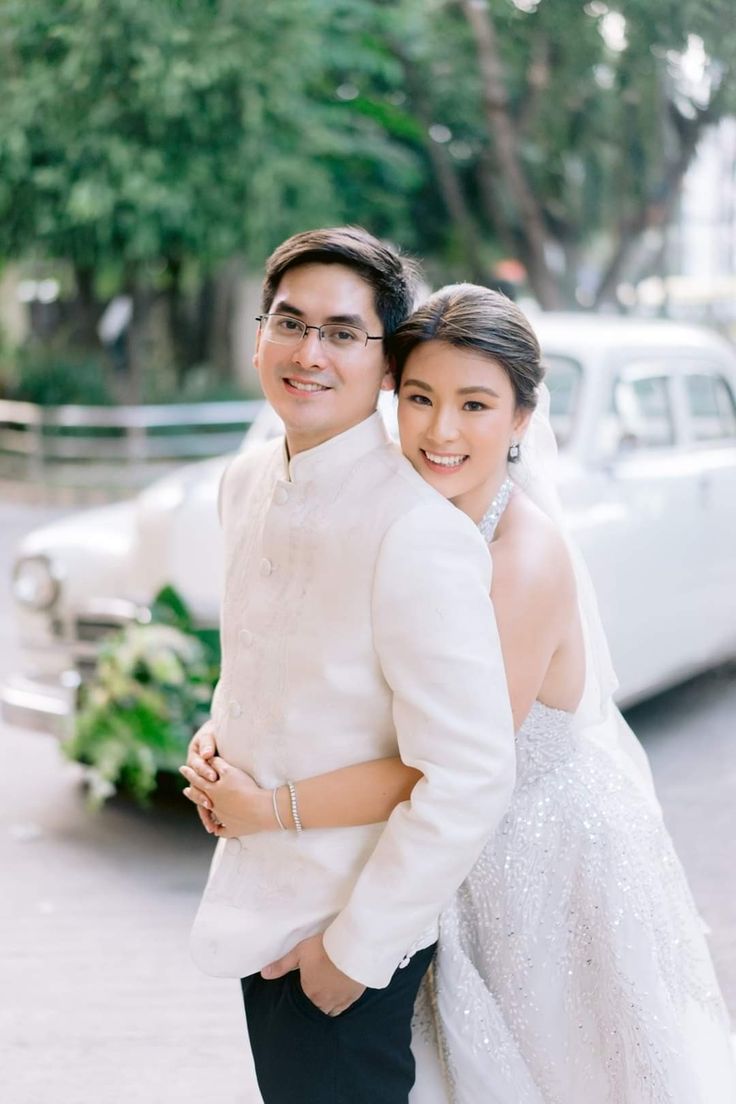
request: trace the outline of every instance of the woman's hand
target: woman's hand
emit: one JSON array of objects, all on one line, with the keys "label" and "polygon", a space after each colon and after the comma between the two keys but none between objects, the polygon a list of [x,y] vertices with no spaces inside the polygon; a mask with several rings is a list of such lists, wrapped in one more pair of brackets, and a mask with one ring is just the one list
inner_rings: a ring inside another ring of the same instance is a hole
[{"label": "woman's hand", "polygon": [[230,838],[278,829],[273,810],[271,792],[258,786],[254,779],[245,772],[229,764],[218,755],[209,762],[219,776],[215,782],[196,772],[188,765],[179,769],[190,785],[184,791],[185,796],[195,804],[208,812],[213,834],[226,838]]}]

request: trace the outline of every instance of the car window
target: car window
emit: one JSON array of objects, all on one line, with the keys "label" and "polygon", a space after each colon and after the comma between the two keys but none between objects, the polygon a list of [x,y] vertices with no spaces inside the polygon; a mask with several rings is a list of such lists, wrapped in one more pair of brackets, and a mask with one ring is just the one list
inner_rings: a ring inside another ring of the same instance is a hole
[{"label": "car window", "polygon": [[582,372],[580,364],[571,358],[553,355],[543,357],[546,370],[545,378],[550,394],[550,419],[558,444],[562,448],[568,443],[573,434],[578,405]]},{"label": "car window", "polygon": [[649,375],[634,373],[623,373],[614,383],[610,408],[604,421],[601,444],[604,452],[610,455],[644,449],[671,447],[675,442],[675,427],[669,378],[663,374]]},{"label": "car window", "polygon": [[685,377],[686,396],[692,435],[696,441],[709,441],[727,438],[736,438],[736,409],[732,392],[726,380],[721,376],[713,374],[693,373]]}]

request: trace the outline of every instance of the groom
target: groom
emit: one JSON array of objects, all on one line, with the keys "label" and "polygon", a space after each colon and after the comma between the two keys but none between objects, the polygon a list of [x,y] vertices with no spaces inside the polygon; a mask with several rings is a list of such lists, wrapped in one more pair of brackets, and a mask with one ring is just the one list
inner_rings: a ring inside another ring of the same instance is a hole
[{"label": "groom", "polygon": [[[225,538],[226,582],[222,613],[222,672],[213,703],[211,730],[221,758],[269,788],[354,763],[398,754],[422,774],[409,801],[397,807],[386,824],[297,832],[298,799],[269,832],[219,841],[193,933],[193,955],[204,972],[241,979],[248,1029],[264,1104],[405,1104],[415,1076],[410,1043],[413,1000],[433,954],[439,913],[469,870],[506,808],[514,779],[513,729],[499,644],[490,601],[490,561],[486,546],[470,520],[425,484],[391,443],[376,408],[379,389],[392,386],[384,342],[412,309],[412,273],[396,253],[362,230],[335,228],[298,234],[279,246],[267,263],[255,360],[264,394],[285,423],[286,436],[238,454],[223,476],[218,504]],[[207,733],[194,738],[189,759],[200,767]]]}]

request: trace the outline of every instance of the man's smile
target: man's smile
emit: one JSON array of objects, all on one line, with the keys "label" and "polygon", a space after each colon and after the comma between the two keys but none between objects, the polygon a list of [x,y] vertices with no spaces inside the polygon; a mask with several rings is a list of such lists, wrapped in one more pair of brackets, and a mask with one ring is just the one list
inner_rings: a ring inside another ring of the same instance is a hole
[{"label": "man's smile", "polygon": [[283,381],[288,392],[302,394],[316,394],[323,393],[332,389],[315,381],[304,380],[297,377],[285,377]]}]

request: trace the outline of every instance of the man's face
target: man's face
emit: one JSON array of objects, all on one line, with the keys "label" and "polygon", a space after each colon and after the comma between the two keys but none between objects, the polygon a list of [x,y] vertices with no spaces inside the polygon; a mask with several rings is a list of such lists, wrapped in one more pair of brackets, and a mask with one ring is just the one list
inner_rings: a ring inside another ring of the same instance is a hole
[{"label": "man's face", "polygon": [[[254,361],[264,394],[284,422],[290,455],[316,446],[360,423],[374,412],[380,387],[391,388],[392,383],[381,341],[370,341],[364,346],[335,349],[321,340],[317,331],[311,328],[297,345],[285,345],[266,340],[262,324],[257,339]],[[314,327],[336,322],[360,328],[374,337],[384,332],[375,309],[373,288],[351,268],[342,265],[313,263],[291,268],[281,279],[268,314],[287,315]]]}]

